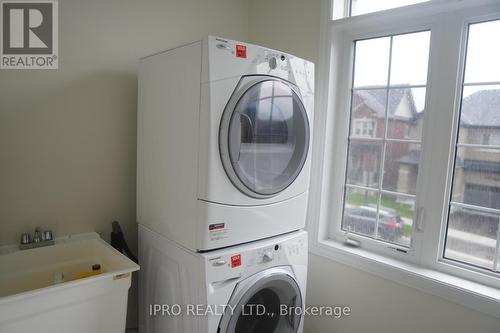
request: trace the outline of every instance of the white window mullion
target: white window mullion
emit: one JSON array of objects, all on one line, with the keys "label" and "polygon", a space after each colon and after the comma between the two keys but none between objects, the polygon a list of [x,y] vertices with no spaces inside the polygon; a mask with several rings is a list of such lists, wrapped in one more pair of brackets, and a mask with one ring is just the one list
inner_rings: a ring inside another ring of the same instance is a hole
[{"label": "white window mullion", "polygon": [[[336,219],[329,225],[329,236],[342,242],[343,240],[339,233],[342,221],[342,210],[337,207],[342,207],[345,181],[347,168],[347,153],[348,151],[350,126],[349,122],[350,112],[334,112],[333,110],[336,125],[334,130],[335,142],[346,142],[343,147],[333,142],[336,162],[332,169],[334,175],[333,184],[334,188],[339,189],[333,195],[333,201],[336,208],[332,210],[332,215]],[[339,85],[335,94],[334,106],[334,110],[338,110],[342,109],[349,110],[351,102],[351,95],[349,92],[352,83],[353,61],[352,60],[354,51],[352,41],[348,38],[343,38],[338,40],[334,41],[334,46],[340,54],[339,59],[345,64],[350,64],[342,69],[338,67],[336,71],[335,81],[339,82],[348,83]],[[342,165],[338,162],[342,159]]]},{"label": "white window mullion", "polygon": [[387,145],[389,122],[389,113],[390,83],[392,63],[393,47],[393,36],[390,37],[389,56],[388,66],[387,81],[387,86],[385,96],[385,109],[384,130],[382,147],[382,151],[379,175],[378,193],[377,204],[377,214],[375,226],[375,238],[378,239],[379,238],[378,231],[380,216],[380,207],[382,204],[382,193],[384,177],[385,164],[387,149]]},{"label": "white window mullion", "polygon": [[427,102],[424,123],[421,163],[421,175],[418,188],[420,195],[418,205],[420,214],[424,214],[423,219],[422,230],[416,230],[419,240],[418,246],[422,264],[434,267],[439,255],[441,227],[447,205],[448,195],[448,172],[451,160],[451,148],[455,138],[453,133],[456,104],[456,92],[457,84],[461,76],[460,51],[463,41],[462,19],[453,13],[441,15],[441,19],[435,23],[432,30]]},{"label": "white window mullion", "polygon": [[[353,48],[349,38],[342,34],[340,30],[330,26],[328,30],[329,39],[331,43],[326,61],[330,66],[329,88],[324,97],[328,103],[325,118],[325,129],[323,138],[325,148],[321,160],[323,164],[322,182],[318,184],[321,188],[320,205],[317,209],[318,215],[318,221],[324,221],[318,225],[318,236],[322,239],[330,238],[339,241],[343,241],[334,230],[339,230],[342,219],[342,211],[337,208],[342,206],[347,154],[349,127],[349,112],[336,112],[334,110],[349,109],[350,105],[349,90],[352,78],[352,60]],[[347,96],[347,98],[340,98],[340,96]],[[314,201],[310,206],[314,205]]]},{"label": "white window mullion", "polygon": [[330,8],[331,17],[334,19],[338,19],[342,18],[347,17],[350,15],[350,4],[351,0],[331,0],[333,1],[328,1],[332,4],[332,8]]}]

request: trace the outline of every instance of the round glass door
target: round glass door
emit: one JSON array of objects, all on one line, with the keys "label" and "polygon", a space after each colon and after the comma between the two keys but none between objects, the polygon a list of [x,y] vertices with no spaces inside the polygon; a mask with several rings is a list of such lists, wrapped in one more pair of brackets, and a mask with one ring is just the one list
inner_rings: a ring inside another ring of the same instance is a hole
[{"label": "round glass door", "polygon": [[234,311],[221,319],[220,332],[223,333],[295,333],[298,329],[302,315],[301,314],[303,304],[299,288],[295,280],[288,275],[281,274],[261,279],[244,293],[241,297],[238,302],[234,303]]},{"label": "round glass door", "polygon": [[304,165],[307,156],[309,144],[309,124],[305,108],[295,87],[286,81],[270,77],[253,77],[236,91],[225,110],[221,124],[220,141],[222,160],[226,171],[234,184],[243,192],[253,197],[267,197],[275,195],[287,188],[296,178]]}]

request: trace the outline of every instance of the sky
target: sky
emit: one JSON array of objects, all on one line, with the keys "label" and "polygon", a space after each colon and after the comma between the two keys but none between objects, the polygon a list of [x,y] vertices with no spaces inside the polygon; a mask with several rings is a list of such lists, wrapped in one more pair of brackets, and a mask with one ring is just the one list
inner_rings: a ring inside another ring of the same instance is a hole
[{"label": "sky", "polygon": [[[392,59],[390,55],[390,37],[385,37],[359,41],[356,44],[354,87],[359,88],[370,86],[387,86],[389,69],[391,66],[390,85],[425,85],[427,80],[428,59],[431,31],[393,36]],[[469,84],[485,83],[491,85],[473,86],[464,87],[464,98],[480,90],[500,88],[500,43],[498,39],[500,35],[500,20],[470,25],[467,49],[467,58],[464,83]],[[419,91],[415,90],[415,99],[418,109],[422,109],[426,101],[421,89]],[[370,3],[371,8],[376,7],[381,1],[365,0],[357,0],[358,4]],[[390,0],[389,2],[399,3],[404,2],[415,2],[415,0]],[[493,87],[492,83],[498,83]]]},{"label": "sky", "polygon": [[[467,53],[466,69],[464,81],[464,84],[493,82],[500,83],[500,45],[499,41],[500,31],[500,20],[483,23],[470,25]],[[469,86],[464,89],[464,98],[477,91],[489,88],[498,89],[500,86]]]},{"label": "sky", "polygon": [[358,15],[382,10],[392,8],[429,1],[427,0],[386,0],[382,1],[370,0],[352,0],[352,11],[353,15]]}]

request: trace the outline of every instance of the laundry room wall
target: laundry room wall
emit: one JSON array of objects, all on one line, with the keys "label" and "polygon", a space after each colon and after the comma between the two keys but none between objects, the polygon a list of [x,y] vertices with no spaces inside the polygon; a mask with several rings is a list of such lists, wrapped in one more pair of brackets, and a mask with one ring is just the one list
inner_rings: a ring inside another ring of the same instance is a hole
[{"label": "laundry room wall", "polygon": [[[17,243],[22,232],[33,231],[36,226],[52,229],[56,236],[97,230],[108,241],[112,220],[121,222],[130,245],[135,251],[137,242],[136,227],[136,131],[137,97],[137,65],[140,57],[202,38],[209,34],[244,40],[248,37],[249,25],[248,20],[249,0],[151,0],[143,1],[121,0],[59,0],[59,70],[0,70],[0,245]],[[136,296],[135,291],[131,295],[130,325],[134,325]]]},{"label": "laundry room wall", "polygon": [[[437,332],[443,333],[474,332],[500,332],[500,320],[434,296],[344,265],[328,259],[311,254],[309,265],[307,303],[313,305],[347,305],[351,307],[352,313],[350,317],[336,320],[323,317],[307,318],[305,322],[305,333],[350,332],[356,333],[365,332],[404,333]],[[250,7],[250,38],[251,42],[285,51],[318,63],[320,18],[323,0],[252,0]]]}]

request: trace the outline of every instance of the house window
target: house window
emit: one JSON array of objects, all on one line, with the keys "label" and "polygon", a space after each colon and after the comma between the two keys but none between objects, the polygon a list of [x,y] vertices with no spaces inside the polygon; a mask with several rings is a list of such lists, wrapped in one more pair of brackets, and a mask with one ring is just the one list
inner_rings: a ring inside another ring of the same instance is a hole
[{"label": "house window", "polygon": [[472,265],[493,271],[500,271],[499,255],[500,229],[500,148],[494,145],[492,137],[500,132],[500,64],[500,45],[491,42],[500,35],[500,20],[471,24],[468,29],[468,38],[458,140],[456,151],[455,166],[445,245],[444,257],[462,263]]},{"label": "house window", "polygon": [[421,146],[421,133],[426,86],[430,36],[430,31],[388,36],[354,41],[354,67],[351,109],[351,133],[348,139],[349,143],[342,229],[368,237],[410,247],[412,230],[415,212],[416,184]]},{"label": "house window", "polygon": [[489,145],[491,141],[491,134],[489,133],[482,133],[482,144],[485,145]]},{"label": "house window", "polygon": [[388,9],[410,5],[423,2],[430,1],[428,0],[351,0],[351,14],[352,16],[365,14],[379,11]]},{"label": "house window", "polygon": [[374,132],[376,124],[376,120],[375,120],[363,118],[361,119],[355,119],[353,123],[353,131],[355,136],[360,137],[365,137],[369,138],[374,136]]}]

